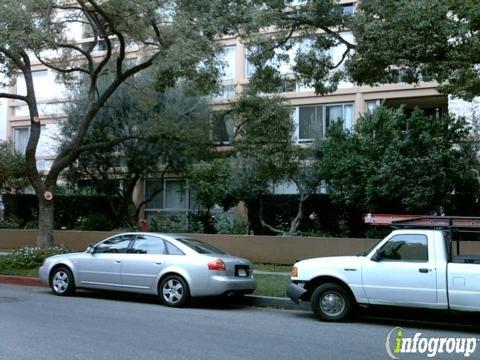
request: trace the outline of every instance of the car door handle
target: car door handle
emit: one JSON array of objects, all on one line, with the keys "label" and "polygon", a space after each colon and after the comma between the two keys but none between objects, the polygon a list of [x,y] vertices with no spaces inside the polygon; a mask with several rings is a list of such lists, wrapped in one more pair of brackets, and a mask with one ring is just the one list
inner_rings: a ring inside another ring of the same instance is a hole
[{"label": "car door handle", "polygon": [[155,262],[156,265],[162,265],[162,262]]},{"label": "car door handle", "polygon": [[121,263],[121,260],[115,260],[114,262],[118,264]]},{"label": "car door handle", "polygon": [[425,268],[420,268],[419,271],[421,273],[427,273],[431,271],[431,269]]}]

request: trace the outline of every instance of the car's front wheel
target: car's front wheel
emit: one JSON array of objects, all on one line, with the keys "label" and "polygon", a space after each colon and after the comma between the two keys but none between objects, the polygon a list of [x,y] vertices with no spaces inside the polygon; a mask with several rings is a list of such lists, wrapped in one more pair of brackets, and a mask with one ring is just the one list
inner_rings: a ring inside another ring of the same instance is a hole
[{"label": "car's front wheel", "polygon": [[172,307],[180,307],[186,305],[190,299],[190,295],[188,285],[185,280],[181,277],[177,275],[167,275],[161,282],[159,288],[159,295],[161,300],[163,304]]},{"label": "car's front wheel", "polygon": [[74,278],[72,272],[68,268],[64,267],[60,267],[52,271],[50,278],[50,286],[54,294],[60,296],[67,296],[72,294],[75,290]]},{"label": "car's front wheel", "polygon": [[355,302],[347,290],[343,286],[333,283],[326,283],[317,287],[313,293],[311,299],[311,304],[312,310],[321,320],[333,322],[336,321],[344,321],[352,314]]}]

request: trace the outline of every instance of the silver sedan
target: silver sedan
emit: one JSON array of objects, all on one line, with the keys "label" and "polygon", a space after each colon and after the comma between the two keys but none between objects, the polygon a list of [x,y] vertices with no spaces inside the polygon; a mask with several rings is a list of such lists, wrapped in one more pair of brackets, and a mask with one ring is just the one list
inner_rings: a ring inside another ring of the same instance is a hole
[{"label": "silver sedan", "polygon": [[123,233],[111,237],[93,246],[89,246],[85,252],[58,255],[47,258],[39,270],[40,278],[50,286],[55,295],[70,295],[78,288],[106,289],[158,295],[162,302],[167,306],[178,307],[184,305],[193,297],[228,295],[251,293],[255,290],[256,284],[250,261],[229,255],[213,246],[187,236],[152,233]]}]

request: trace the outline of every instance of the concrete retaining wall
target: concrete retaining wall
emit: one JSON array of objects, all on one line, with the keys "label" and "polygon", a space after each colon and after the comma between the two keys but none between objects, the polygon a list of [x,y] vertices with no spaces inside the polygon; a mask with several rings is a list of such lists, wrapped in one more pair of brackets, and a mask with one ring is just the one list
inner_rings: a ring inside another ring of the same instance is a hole
[{"label": "concrete retaining wall", "polygon": [[[211,234],[188,234],[188,236],[200,239],[228,252],[233,255],[244,257],[256,262],[287,264],[292,264],[295,260],[321,256],[354,255],[363,250],[368,248],[377,240],[367,239],[339,238],[298,237],[259,236]],[[84,250],[88,245],[102,240],[114,234],[113,232],[79,231],[55,231],[55,243],[64,245],[73,250]],[[35,245],[37,230],[8,230],[0,229],[0,249],[13,249],[25,246]]]}]

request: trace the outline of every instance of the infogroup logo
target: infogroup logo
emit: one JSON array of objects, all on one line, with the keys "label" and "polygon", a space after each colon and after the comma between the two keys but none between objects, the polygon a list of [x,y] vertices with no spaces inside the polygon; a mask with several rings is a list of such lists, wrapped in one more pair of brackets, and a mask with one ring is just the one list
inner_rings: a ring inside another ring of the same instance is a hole
[{"label": "infogroup logo", "polygon": [[479,339],[473,337],[469,338],[463,337],[456,338],[438,337],[424,337],[421,332],[415,333],[413,337],[407,337],[403,329],[397,326],[396,328],[392,329],[387,336],[385,344],[386,350],[391,359],[399,359],[400,354],[425,354],[430,358],[436,357],[439,354],[463,354],[464,357],[469,357],[475,352]]}]

